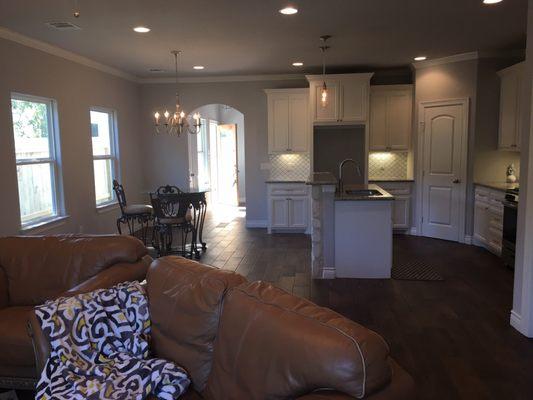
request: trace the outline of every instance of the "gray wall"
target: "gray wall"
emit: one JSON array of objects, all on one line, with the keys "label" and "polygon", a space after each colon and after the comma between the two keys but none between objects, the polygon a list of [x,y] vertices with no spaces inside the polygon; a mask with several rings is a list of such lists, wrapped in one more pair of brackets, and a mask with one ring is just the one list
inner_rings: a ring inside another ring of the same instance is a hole
[{"label": "gray wall", "polygon": [[[415,113],[415,121],[418,121],[418,107],[420,102],[464,98],[468,98],[470,102],[469,113],[468,148],[468,161],[467,168],[468,172],[467,185],[466,235],[471,235],[473,231],[473,169],[474,164],[473,159],[476,127],[477,75],[478,64],[477,60],[470,60],[461,62],[445,64],[418,69],[416,71],[415,101],[416,106]],[[417,149],[418,129],[416,129],[412,146]],[[416,156],[415,161],[415,171],[418,171],[420,160]],[[418,216],[413,213],[413,226],[417,226]],[[416,191],[421,190],[420,185],[416,184]]]},{"label": "gray wall", "polygon": [[98,213],[95,208],[89,109],[90,105],[112,108],[117,111],[120,157],[123,182],[130,200],[138,199],[142,185],[142,162],[144,157],[138,136],[140,88],[137,84],[61,58],[0,38],[0,186],[2,192],[0,198],[0,235],[18,234],[20,227],[19,209],[12,123],[10,111],[10,92],[17,92],[51,98],[57,101],[58,108],[65,206],[69,219],[62,225],[45,233],[78,232],[82,225],[84,232],[98,233],[115,232],[115,220],[118,213],[116,209],[103,213]]},{"label": "gray wall", "polygon": [[486,59],[479,59],[478,67],[477,94],[476,125],[475,139],[474,182],[506,181],[506,168],[509,164],[514,163],[518,174],[520,165],[520,153],[503,151],[498,151],[498,135],[500,99],[500,79],[496,72],[520,61],[516,59]]},{"label": "gray wall", "polygon": [[[196,83],[182,83],[179,88],[183,107],[187,112],[206,104],[223,104],[228,105],[243,113],[245,121],[245,152],[247,220],[258,221],[267,221],[266,188],[265,181],[268,177],[268,171],[260,170],[260,163],[268,163],[267,104],[264,88],[291,88],[309,86],[305,80],[290,80],[286,81]],[[144,84],[141,88],[141,133],[143,142],[144,174],[144,187],[148,189],[171,182],[179,186],[187,187],[188,155],[186,137],[169,137],[162,135],[157,136],[153,134],[152,116],[156,109],[173,107],[175,89],[173,84]]]}]

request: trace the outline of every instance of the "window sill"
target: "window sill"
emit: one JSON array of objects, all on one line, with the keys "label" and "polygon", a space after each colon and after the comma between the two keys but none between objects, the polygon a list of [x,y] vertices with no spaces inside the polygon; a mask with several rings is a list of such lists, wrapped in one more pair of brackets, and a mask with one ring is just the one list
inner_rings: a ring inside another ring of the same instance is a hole
[{"label": "window sill", "polygon": [[28,225],[21,227],[20,232],[23,234],[38,234],[57,227],[64,225],[66,221],[71,216],[67,215],[62,216],[58,216],[54,218]]},{"label": "window sill", "polygon": [[110,203],[106,203],[96,207],[96,209],[97,213],[101,214],[102,213],[106,213],[115,210],[119,208],[119,206],[118,202],[114,202]]}]

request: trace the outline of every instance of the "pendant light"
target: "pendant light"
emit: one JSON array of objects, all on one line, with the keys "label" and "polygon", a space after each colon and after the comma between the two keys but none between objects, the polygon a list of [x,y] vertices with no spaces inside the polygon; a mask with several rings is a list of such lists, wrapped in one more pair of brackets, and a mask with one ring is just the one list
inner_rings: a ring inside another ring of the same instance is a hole
[{"label": "pendant light", "polygon": [[321,90],[321,94],[320,103],[323,108],[327,108],[329,104],[329,96],[328,89],[326,83],[326,52],[331,47],[327,45],[327,41],[332,37],[329,35],[325,35],[320,37],[322,44],[319,48],[321,49],[322,55],[322,65],[323,85]]}]

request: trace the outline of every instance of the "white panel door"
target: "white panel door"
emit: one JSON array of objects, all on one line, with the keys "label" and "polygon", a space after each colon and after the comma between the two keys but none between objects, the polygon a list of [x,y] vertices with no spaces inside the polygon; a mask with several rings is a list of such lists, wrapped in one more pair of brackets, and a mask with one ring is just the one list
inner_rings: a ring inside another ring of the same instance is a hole
[{"label": "white panel door", "polygon": [[341,90],[340,94],[341,104],[341,114],[339,117],[341,122],[358,122],[367,120],[367,112],[366,105],[368,101],[368,92],[369,88],[368,81],[357,78],[345,78],[341,80]]},{"label": "white panel door", "polygon": [[289,227],[294,228],[307,228],[307,218],[308,214],[307,207],[307,197],[293,197],[288,200],[289,206]]},{"label": "white panel door", "polygon": [[308,103],[308,96],[304,94],[294,94],[289,96],[289,149],[293,152],[308,152],[309,132]]},{"label": "white panel door", "polygon": [[321,103],[321,94],[323,83],[323,81],[316,81],[312,82],[314,90],[313,119],[314,122],[338,122],[339,118],[339,82],[335,80],[326,80],[326,83],[328,91],[328,99],[327,106],[323,107]]},{"label": "white panel door", "polygon": [[384,93],[375,92],[371,94],[370,103],[370,121],[369,144],[370,150],[386,150],[388,145],[387,132],[387,94]]},{"label": "white panel door", "polygon": [[387,126],[389,146],[391,150],[408,150],[412,128],[412,98],[409,92],[405,91],[391,92],[387,97]]},{"label": "white panel door", "polygon": [[451,105],[429,106],[424,108],[424,144],[423,177],[422,232],[424,236],[456,241],[460,240],[459,233],[464,230],[460,228],[461,220],[460,216],[464,211],[465,203],[463,182],[461,182],[462,170],[462,141],[467,139],[464,117],[467,111],[465,104],[455,104]]},{"label": "white panel door", "polygon": [[281,198],[271,197],[271,228],[287,228],[289,225],[289,212],[288,205],[289,201],[285,198]]},{"label": "white panel door", "polygon": [[289,97],[286,95],[279,95],[277,96],[273,96],[268,100],[270,101],[269,108],[270,109],[269,116],[269,153],[283,153],[288,151],[289,147]]}]

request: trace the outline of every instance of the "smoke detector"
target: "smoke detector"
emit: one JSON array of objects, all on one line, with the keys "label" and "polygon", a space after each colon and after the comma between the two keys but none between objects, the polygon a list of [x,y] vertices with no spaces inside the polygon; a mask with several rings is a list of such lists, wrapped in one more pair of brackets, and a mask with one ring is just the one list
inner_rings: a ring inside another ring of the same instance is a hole
[{"label": "smoke detector", "polygon": [[47,26],[53,29],[62,31],[75,30],[81,30],[81,27],[67,21],[51,21],[53,22],[48,22],[44,24]]}]

